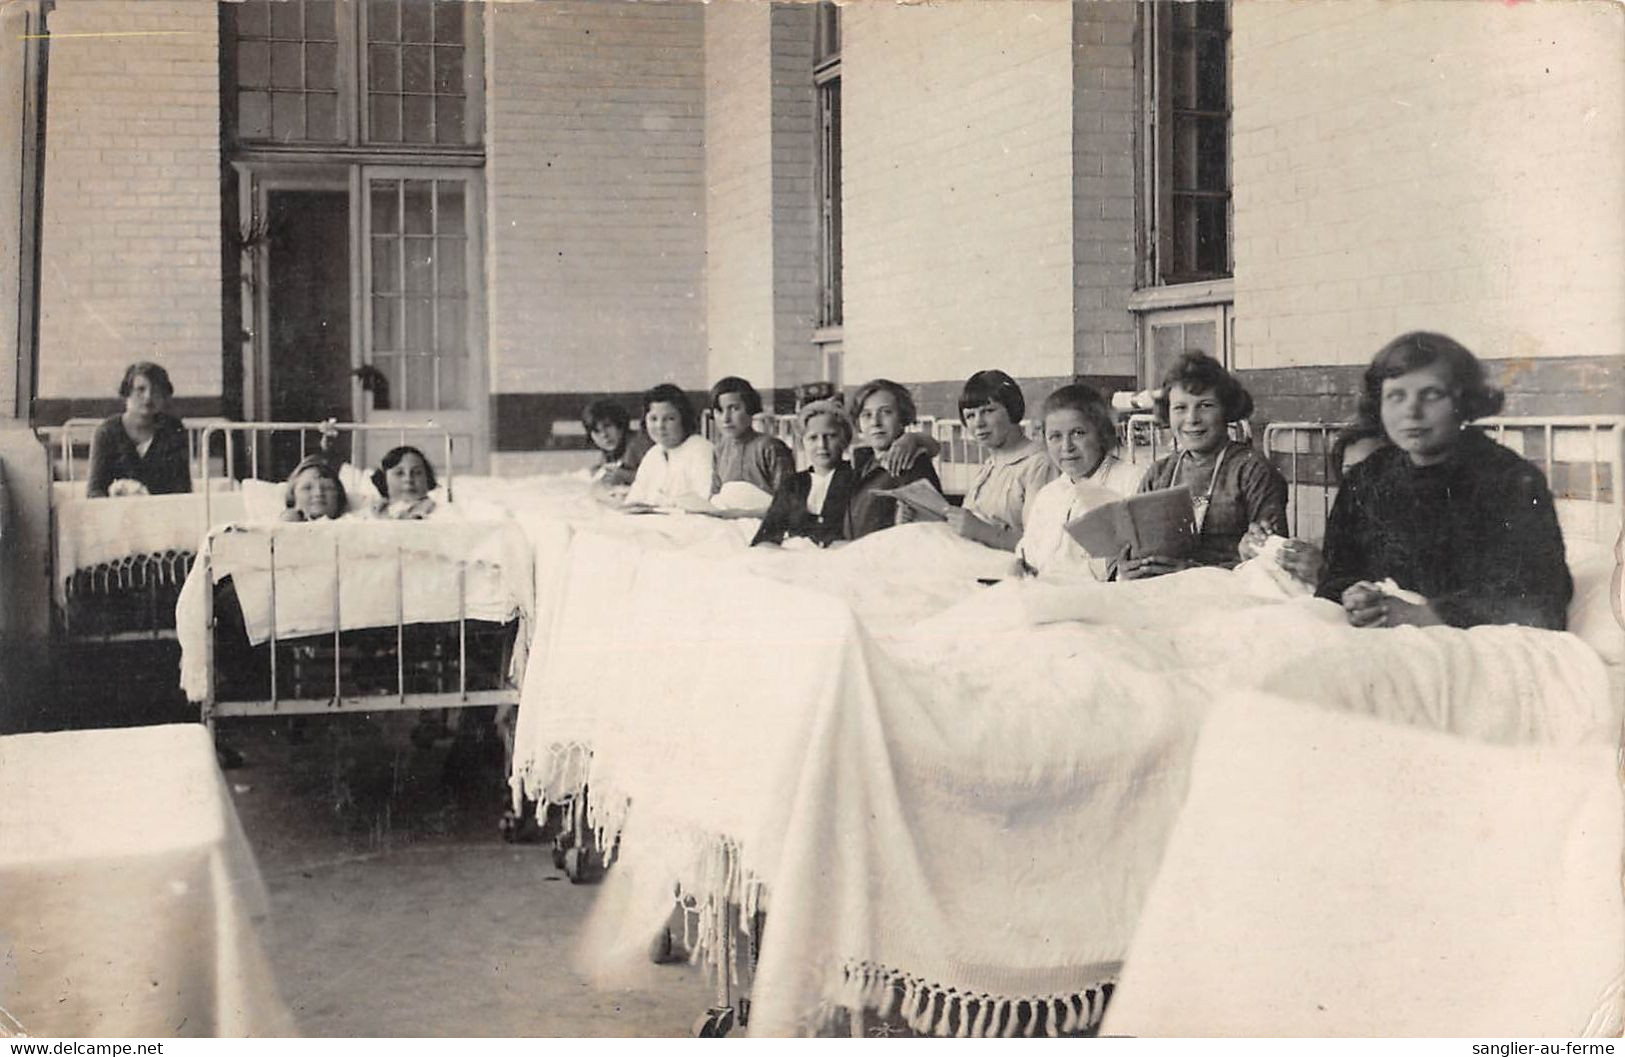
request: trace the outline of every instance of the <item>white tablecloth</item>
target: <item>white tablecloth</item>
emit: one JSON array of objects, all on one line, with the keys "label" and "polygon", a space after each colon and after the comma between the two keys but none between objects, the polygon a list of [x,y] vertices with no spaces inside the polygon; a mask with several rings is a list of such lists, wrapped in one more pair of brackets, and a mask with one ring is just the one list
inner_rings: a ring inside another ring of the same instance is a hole
[{"label": "white tablecloth", "polygon": [[0,737],[0,1009],[32,1036],[208,1037],[294,1034],[292,1019],[278,994],[260,943],[268,906],[260,878],[217,768],[211,738],[201,725],[168,726]]}]

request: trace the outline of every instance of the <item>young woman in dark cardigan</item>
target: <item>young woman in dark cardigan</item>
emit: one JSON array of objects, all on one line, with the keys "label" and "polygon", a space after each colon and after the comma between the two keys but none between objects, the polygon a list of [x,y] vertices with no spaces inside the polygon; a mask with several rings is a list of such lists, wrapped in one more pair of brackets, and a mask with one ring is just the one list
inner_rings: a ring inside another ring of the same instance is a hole
[{"label": "young woman in dark cardigan", "polygon": [[157,364],[140,360],[127,368],[118,391],[126,410],[103,421],[92,437],[87,495],[91,498],[144,493],[154,495],[191,492],[190,447],[183,423],[165,411],[174,391],[167,372]]},{"label": "young woman in dark cardigan", "polygon": [[[1562,630],[1573,589],[1551,493],[1539,468],[1465,424],[1501,410],[1504,396],[1487,382],[1482,364],[1463,345],[1440,333],[1414,332],[1399,336],[1378,352],[1365,374],[1359,417],[1380,422],[1389,442],[1350,470],[1329,515],[1318,595],[1341,602],[1354,626],[1520,624]],[[1387,579],[1425,599],[1411,604],[1376,586]]]}]

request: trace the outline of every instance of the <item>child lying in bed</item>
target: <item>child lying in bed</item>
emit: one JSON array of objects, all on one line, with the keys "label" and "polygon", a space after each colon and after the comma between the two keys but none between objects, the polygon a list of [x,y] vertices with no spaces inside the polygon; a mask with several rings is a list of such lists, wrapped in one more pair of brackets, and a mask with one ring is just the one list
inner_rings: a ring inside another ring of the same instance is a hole
[{"label": "child lying in bed", "polygon": [[437,483],[432,466],[419,448],[402,445],[387,452],[371,478],[381,497],[373,502],[369,512],[372,517],[395,520],[418,520],[429,516],[437,507],[430,495]]},{"label": "child lying in bed", "polygon": [[347,494],[336,469],[321,455],[311,455],[303,459],[296,467],[288,479],[285,510],[280,519],[287,522],[305,522],[337,518],[344,515],[348,508]]}]

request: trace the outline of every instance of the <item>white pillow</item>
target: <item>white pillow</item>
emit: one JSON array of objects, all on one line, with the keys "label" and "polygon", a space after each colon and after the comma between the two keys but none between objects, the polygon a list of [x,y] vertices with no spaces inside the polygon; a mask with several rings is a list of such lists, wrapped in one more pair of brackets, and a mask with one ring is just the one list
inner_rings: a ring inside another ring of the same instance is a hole
[{"label": "white pillow", "polygon": [[345,491],[349,506],[352,510],[363,509],[381,497],[371,479],[371,471],[346,462],[339,467],[338,473],[340,482]]},{"label": "white pillow", "polygon": [[246,478],[241,484],[245,520],[252,522],[279,520],[287,507],[287,492],[285,484]]},{"label": "white pillow", "polygon": [[1568,562],[1574,585],[1574,593],[1568,609],[1568,630],[1587,642],[1609,665],[1625,665],[1625,628],[1616,616],[1622,605],[1614,593],[1614,577],[1616,566],[1614,555],[1600,545],[1581,542],[1569,544]]}]

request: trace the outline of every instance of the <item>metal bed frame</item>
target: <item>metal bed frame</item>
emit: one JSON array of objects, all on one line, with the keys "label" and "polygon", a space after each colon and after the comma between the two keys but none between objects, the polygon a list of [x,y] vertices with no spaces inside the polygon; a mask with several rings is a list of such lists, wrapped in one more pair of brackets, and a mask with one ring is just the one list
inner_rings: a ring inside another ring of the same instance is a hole
[{"label": "metal bed frame", "polygon": [[[66,482],[77,481],[75,466],[82,446],[88,460],[89,436],[104,422],[103,418],[76,417],[65,420],[61,425],[37,427],[36,432],[49,448],[56,449],[54,469],[59,475],[54,479]],[[188,438],[189,459],[194,480],[202,477],[207,451],[203,438],[209,427],[227,423],[226,419],[218,417],[182,418]]]}]

